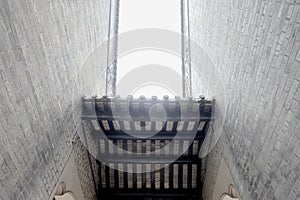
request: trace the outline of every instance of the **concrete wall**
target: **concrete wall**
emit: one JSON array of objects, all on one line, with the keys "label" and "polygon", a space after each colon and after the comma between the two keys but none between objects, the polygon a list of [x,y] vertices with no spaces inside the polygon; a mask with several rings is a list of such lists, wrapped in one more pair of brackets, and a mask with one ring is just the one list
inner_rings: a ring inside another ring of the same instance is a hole
[{"label": "concrete wall", "polygon": [[[299,132],[300,124],[300,89],[299,85],[300,77],[300,1],[294,0],[190,0],[190,23],[191,39],[198,44],[212,61],[208,63],[203,63],[195,68],[211,69],[215,67],[220,77],[210,76],[214,73],[201,73],[201,70],[195,70],[205,79],[210,89],[209,93],[216,96],[216,104],[223,112],[221,117],[225,117],[224,124],[220,123],[216,126],[222,126],[222,133],[218,142],[206,161],[206,177],[204,181],[203,200],[211,200],[219,165],[222,158],[227,162],[241,198],[249,200],[270,199],[287,199],[294,200],[300,198],[300,136]],[[199,63],[199,52],[192,48],[191,53],[192,63]],[[214,85],[210,84],[212,79],[218,78]],[[194,84],[194,89],[199,86]],[[217,97],[224,96],[221,100]]]},{"label": "concrete wall", "polygon": [[74,1],[62,0],[0,0],[0,114],[0,200],[17,199],[49,199],[52,192],[72,151],[71,139],[80,124],[81,106],[80,102],[83,95],[90,96],[96,94],[103,94],[104,90],[105,77],[103,73],[107,61],[106,56],[107,47],[98,49],[97,53],[89,56],[108,36],[109,0],[78,0]]},{"label": "concrete wall", "polygon": [[[74,145],[74,152],[73,152],[77,170],[78,170],[78,174],[80,182],[79,187],[80,185],[83,191],[84,200],[96,200],[97,198],[98,189],[99,181],[99,176],[98,172],[99,168],[98,163],[97,165],[96,160],[91,154],[88,158],[87,146],[83,144],[85,144],[85,140],[81,137],[76,139],[76,143]],[[91,143],[91,140],[89,140],[89,143]],[[74,192],[76,191],[71,190]],[[83,133],[80,134],[83,135]],[[82,128],[81,131],[83,130]]]}]

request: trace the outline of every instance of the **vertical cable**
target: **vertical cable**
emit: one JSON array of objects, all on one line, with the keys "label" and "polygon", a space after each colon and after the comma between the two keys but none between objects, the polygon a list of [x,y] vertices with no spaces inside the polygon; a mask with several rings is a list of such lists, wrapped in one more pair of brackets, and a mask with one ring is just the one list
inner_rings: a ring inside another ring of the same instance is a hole
[{"label": "vertical cable", "polygon": [[112,0],[110,0],[109,13],[108,31],[108,38],[107,53],[107,59],[106,74],[106,82],[105,95],[109,95],[107,94],[108,92],[108,79],[109,65],[110,67],[109,63],[110,49],[110,38],[111,32],[110,34],[111,30],[111,20],[112,4]]},{"label": "vertical cable", "polygon": [[[181,35],[182,41],[182,86],[183,98],[187,97],[188,96],[192,97],[192,81],[191,66],[191,62],[190,41],[190,30],[189,9],[189,1],[187,0],[181,0],[181,31],[182,37]],[[187,72],[189,74],[186,76]],[[188,66],[185,65],[187,64]]]},{"label": "vertical cable", "polygon": [[[106,78],[106,84],[105,95],[109,95],[108,92],[111,92],[114,97],[116,93],[116,77],[117,59],[118,39],[118,34],[119,14],[119,8],[120,0],[110,0],[109,16],[108,37],[107,57]],[[111,52],[110,54],[111,46],[111,38],[113,43],[112,50],[112,72],[110,69],[110,58]],[[113,91],[108,91],[109,85],[110,83],[111,85],[111,90]],[[114,1],[114,5],[113,3],[112,1]],[[114,12],[111,11],[115,10],[114,11]],[[111,15],[115,14],[114,15],[114,16]],[[109,77],[112,76],[112,78]]]},{"label": "vertical cable", "polygon": [[189,84],[190,89],[189,87],[190,93],[190,97],[192,97],[192,73],[191,62],[192,64],[191,56],[190,41],[190,22],[189,7],[189,1],[187,0],[186,7],[187,7],[186,11],[187,9],[187,21],[188,37],[188,43],[189,59],[189,79],[190,85]]},{"label": "vertical cable", "polygon": [[186,97],[185,84],[185,49],[184,51],[185,47],[184,32],[184,0],[181,0],[181,30],[182,37],[181,38],[182,41],[181,41],[182,59],[181,57],[182,61],[182,93],[184,99]]}]

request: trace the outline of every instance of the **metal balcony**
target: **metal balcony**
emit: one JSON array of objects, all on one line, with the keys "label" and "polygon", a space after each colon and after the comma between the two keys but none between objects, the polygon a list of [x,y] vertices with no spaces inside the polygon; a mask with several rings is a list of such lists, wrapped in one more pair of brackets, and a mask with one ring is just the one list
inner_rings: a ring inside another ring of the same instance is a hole
[{"label": "metal balcony", "polygon": [[99,167],[99,199],[165,199],[199,199],[201,190],[201,161],[197,155],[200,149],[210,122],[213,101],[207,100],[203,97],[197,98],[182,99],[178,98],[170,99],[166,96],[160,100],[155,97],[149,98],[142,97],[136,98],[129,96],[126,98],[110,98],[106,97],[100,98],[95,97],[91,98],[83,98],[83,112],[82,119],[86,121],[89,125],[92,138],[97,141],[97,158],[106,157],[105,163],[98,161]]}]

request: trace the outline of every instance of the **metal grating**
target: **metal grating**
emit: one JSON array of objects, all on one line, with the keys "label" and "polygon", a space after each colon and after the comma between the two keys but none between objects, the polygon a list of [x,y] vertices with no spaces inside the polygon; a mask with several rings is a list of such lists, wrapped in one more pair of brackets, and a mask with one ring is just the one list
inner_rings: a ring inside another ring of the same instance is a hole
[{"label": "metal grating", "polygon": [[[99,162],[99,199],[146,199],[151,200],[158,199],[162,200],[169,199],[199,199],[201,188],[200,174],[201,164],[198,154],[211,118],[211,113],[212,101],[203,98],[195,99],[170,99],[165,96],[163,100],[159,100],[155,97],[148,99],[143,96],[136,100],[130,96],[127,98],[110,98],[106,97],[100,98],[83,98],[83,114],[82,119],[90,123],[91,131],[93,138],[97,141],[98,151],[98,156],[106,156],[106,163]],[[163,118],[159,116],[164,108],[165,115]],[[153,112],[158,115],[150,116],[149,112]],[[170,163],[170,159],[174,159],[174,161]]]}]

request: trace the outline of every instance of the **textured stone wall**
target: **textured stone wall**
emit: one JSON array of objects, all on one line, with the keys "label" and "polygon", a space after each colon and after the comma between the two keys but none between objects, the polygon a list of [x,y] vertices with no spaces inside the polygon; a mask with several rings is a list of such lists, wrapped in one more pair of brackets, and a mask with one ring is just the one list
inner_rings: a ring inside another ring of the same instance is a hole
[{"label": "textured stone wall", "polygon": [[[211,65],[195,66],[201,68],[214,66],[219,73],[220,77],[215,86],[209,84],[211,79],[217,78],[206,74],[200,74],[208,84],[208,88],[215,88],[209,91],[211,95],[216,95],[216,106],[224,109],[225,122],[220,140],[207,158],[206,177],[204,181],[203,200],[210,200],[220,160],[224,157],[229,166],[241,198],[249,200],[289,199],[294,200],[300,198],[300,135],[299,131],[300,125],[300,88],[299,84],[300,78],[300,1],[295,0],[190,0],[190,23],[191,39],[196,42],[211,59]],[[198,54],[192,47],[191,52],[192,63],[198,63]],[[220,101],[217,97],[220,93],[224,93],[224,100]],[[222,83],[223,87],[217,87]],[[194,88],[198,88],[194,83]]]},{"label": "textured stone wall", "polygon": [[[108,37],[109,0],[78,0],[74,1],[64,0],[0,0],[0,148],[0,200],[17,199],[49,199],[53,189],[61,173],[72,150],[71,138],[80,125],[81,107],[81,99],[83,95],[90,96],[96,94],[104,94],[105,74],[103,74],[107,60],[106,56],[107,48],[100,45]],[[91,54],[96,48],[96,54]]]},{"label": "textured stone wall", "polygon": [[95,200],[97,199],[97,195],[99,182],[99,177],[98,173],[99,167],[93,155],[88,155],[88,153],[85,143],[84,145],[85,141],[83,138],[77,138],[75,143],[74,146],[74,152],[76,164],[81,184],[81,188],[83,189],[83,192],[85,200]]}]

